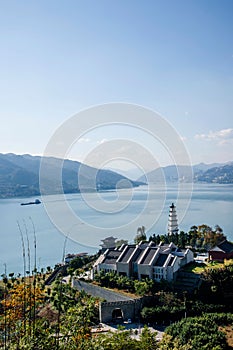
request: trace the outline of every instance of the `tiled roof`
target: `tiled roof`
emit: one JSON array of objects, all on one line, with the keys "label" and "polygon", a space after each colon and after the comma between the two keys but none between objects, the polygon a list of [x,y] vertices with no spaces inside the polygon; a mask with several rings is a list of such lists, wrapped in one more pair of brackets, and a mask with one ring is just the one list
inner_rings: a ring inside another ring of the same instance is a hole
[{"label": "tiled roof", "polygon": [[141,262],[139,263],[142,264],[149,264],[151,260],[155,254],[157,250],[157,249],[153,247],[154,248],[149,248],[143,258]]},{"label": "tiled roof", "polygon": [[135,249],[135,246],[127,246],[126,250],[123,253],[123,254],[120,259],[119,262],[124,262],[126,263]]},{"label": "tiled roof", "polygon": [[172,256],[169,261],[168,266],[171,266],[175,258],[176,257]]},{"label": "tiled roof", "polygon": [[154,266],[158,266],[162,267],[164,264],[168,256],[169,255],[165,254],[160,253],[158,258],[154,265]]},{"label": "tiled roof", "polygon": [[134,252],[132,261],[135,262],[137,262],[140,258],[142,255],[143,252],[144,254],[144,250],[142,250],[139,248],[135,249],[135,252]]},{"label": "tiled roof", "polygon": [[171,247],[167,244],[165,244],[160,247],[161,251],[170,251],[171,249]]},{"label": "tiled roof", "polygon": [[117,260],[121,253],[121,251],[115,250],[109,250],[107,254],[106,255],[106,256],[102,262],[102,263],[107,264],[115,264]]},{"label": "tiled roof", "polygon": [[140,249],[138,254],[137,254],[135,262],[138,263],[145,251],[146,250]]},{"label": "tiled roof", "polygon": [[233,243],[230,242],[226,240],[222,242],[223,243],[218,244],[218,248],[219,248],[226,253],[230,253],[233,252]]},{"label": "tiled roof", "polygon": [[141,242],[139,246],[143,249],[145,249],[149,246],[148,242],[143,242],[142,244]]}]

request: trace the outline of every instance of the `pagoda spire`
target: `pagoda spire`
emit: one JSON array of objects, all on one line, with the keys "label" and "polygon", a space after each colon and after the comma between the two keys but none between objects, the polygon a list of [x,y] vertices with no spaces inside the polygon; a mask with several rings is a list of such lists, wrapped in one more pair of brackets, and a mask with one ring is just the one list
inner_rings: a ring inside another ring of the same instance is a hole
[{"label": "pagoda spire", "polygon": [[177,216],[176,212],[176,208],[173,202],[172,205],[170,207],[169,211],[168,228],[168,235],[170,235],[175,234],[179,232]]}]

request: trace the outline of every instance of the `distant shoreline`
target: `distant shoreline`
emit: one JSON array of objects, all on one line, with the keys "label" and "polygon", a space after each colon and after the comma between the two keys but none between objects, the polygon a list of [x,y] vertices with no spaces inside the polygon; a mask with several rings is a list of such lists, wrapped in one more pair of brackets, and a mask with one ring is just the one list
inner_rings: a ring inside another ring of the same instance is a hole
[{"label": "distant shoreline", "polygon": [[[57,193],[40,194],[40,193],[29,195],[21,194],[23,195],[9,196],[2,196],[0,192],[0,200],[18,199],[22,200],[25,199],[33,199],[36,197],[40,198],[40,199],[44,196],[68,195],[72,194],[93,193],[104,193],[115,192],[119,190],[127,190],[131,188],[133,187],[127,187],[128,188],[117,188],[96,190],[78,191],[63,192]],[[186,185],[184,184],[191,185],[189,184],[196,185],[217,186],[222,187],[233,186],[233,183],[223,183],[207,182],[203,181],[187,182],[177,182],[173,182],[155,183],[151,183],[139,185],[132,188],[136,189],[137,188],[141,188],[150,186],[155,187],[159,186],[164,185],[165,189],[168,186],[177,185],[175,186]]]}]

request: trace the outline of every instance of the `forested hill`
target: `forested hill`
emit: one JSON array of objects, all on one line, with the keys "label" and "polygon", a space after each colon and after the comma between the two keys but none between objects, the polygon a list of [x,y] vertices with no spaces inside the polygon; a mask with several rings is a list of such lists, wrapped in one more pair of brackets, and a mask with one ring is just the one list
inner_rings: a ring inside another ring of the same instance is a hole
[{"label": "forested hill", "polygon": [[212,183],[229,184],[233,183],[233,162],[223,164],[219,163],[207,164],[202,163],[192,166],[188,166],[172,165],[155,169],[140,177],[137,181],[141,181],[151,183],[163,183],[164,181],[169,182],[201,182]]},{"label": "forested hill", "polygon": [[[82,191],[106,190],[118,188],[123,188],[132,186],[135,187],[141,185],[143,182],[129,180],[129,179],[115,172],[107,170],[99,170],[76,161],[64,160],[50,157],[52,158],[46,158],[46,173],[43,179],[43,194],[54,194],[63,192],[68,193],[74,193]],[[0,154],[0,198],[23,196],[35,196],[40,195],[39,174],[42,157],[38,156],[7,154]],[[59,182],[57,178],[57,170],[61,165],[62,162],[62,189],[59,185]],[[78,178],[78,173],[81,168],[81,174]],[[81,180],[81,190],[80,187],[80,178]]]},{"label": "forested hill", "polygon": [[216,183],[225,184],[233,183],[233,164],[229,164],[224,166],[216,167],[209,169],[202,174],[197,174],[196,176],[196,180],[200,182]]}]

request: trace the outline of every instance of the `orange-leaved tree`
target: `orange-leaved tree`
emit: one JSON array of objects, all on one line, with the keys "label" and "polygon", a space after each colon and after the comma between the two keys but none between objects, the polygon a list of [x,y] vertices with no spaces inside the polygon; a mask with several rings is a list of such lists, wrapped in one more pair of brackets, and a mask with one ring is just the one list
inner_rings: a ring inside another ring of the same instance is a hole
[{"label": "orange-leaved tree", "polygon": [[35,288],[32,288],[31,284],[24,284],[26,283],[14,285],[10,290],[8,290],[4,298],[1,302],[4,312],[4,317],[1,318],[1,328],[7,327],[7,334],[14,332],[19,325],[24,325],[26,330],[26,324],[32,321],[32,311],[34,307],[38,306],[44,299],[44,292],[42,288],[36,285]]}]

